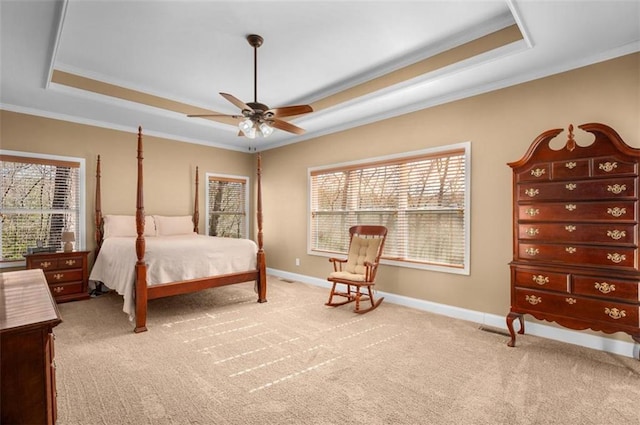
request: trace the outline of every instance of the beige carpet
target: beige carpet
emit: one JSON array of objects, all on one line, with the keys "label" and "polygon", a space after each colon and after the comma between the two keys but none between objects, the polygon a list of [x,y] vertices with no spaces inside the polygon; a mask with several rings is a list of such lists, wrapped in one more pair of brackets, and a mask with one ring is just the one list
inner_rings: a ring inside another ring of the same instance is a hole
[{"label": "beige carpet", "polygon": [[353,314],[351,305],[334,308],[324,306],[328,290],[269,277],[268,303],[258,305],[251,283],[218,288],[194,294],[150,301],[147,333],[136,334],[122,311],[122,298],[111,294],[88,300],[59,305],[64,322],[56,328],[56,352],[59,424],[487,424],[640,424],[640,361],[527,335],[519,336],[517,348],[507,348],[505,335],[480,330],[477,324],[448,318],[383,302],[377,310],[364,315]]}]

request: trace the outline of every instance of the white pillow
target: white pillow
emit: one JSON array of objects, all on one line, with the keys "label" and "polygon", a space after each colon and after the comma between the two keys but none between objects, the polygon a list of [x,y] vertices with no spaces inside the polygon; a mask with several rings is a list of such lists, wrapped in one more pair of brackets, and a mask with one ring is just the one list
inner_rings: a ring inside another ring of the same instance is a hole
[{"label": "white pillow", "polygon": [[162,216],[154,215],[156,226],[158,236],[181,235],[194,233],[194,226],[191,216]]},{"label": "white pillow", "polygon": [[[106,215],[103,217],[104,223],[104,233],[103,238],[114,237],[137,237],[136,224],[135,216],[127,215]],[[144,236],[156,236],[156,228],[153,216],[145,216],[145,221]]]}]

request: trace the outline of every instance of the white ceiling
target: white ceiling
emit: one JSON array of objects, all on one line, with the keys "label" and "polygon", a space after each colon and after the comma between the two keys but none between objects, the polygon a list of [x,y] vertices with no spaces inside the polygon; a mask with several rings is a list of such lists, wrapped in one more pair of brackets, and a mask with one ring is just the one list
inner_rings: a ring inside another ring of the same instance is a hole
[{"label": "white ceiling", "polygon": [[[123,0],[117,1],[79,0],[0,0],[0,108],[7,110],[130,131],[143,126],[145,134],[236,150],[262,150],[297,142],[383,119],[640,51],[640,0],[612,1],[453,0],[445,1],[269,1]],[[253,140],[237,136],[237,127],[201,118],[187,118],[185,114],[51,82],[53,69],[217,112],[235,114],[240,111],[217,93],[227,92],[246,102],[253,101],[253,51],[245,36],[254,33],[264,37],[264,45],[258,49],[258,101],[273,107],[319,102],[323,99],[516,23],[524,38],[520,40],[375,91],[344,99],[339,103],[290,120],[307,131],[302,137],[278,130],[270,138]]]}]

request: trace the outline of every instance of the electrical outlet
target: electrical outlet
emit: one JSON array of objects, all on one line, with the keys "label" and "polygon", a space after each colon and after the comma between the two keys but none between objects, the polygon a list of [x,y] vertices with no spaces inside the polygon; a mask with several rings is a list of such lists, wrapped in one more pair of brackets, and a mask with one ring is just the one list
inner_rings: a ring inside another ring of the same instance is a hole
[{"label": "electrical outlet", "polygon": [[295,259],[295,264],[296,266],[300,266],[300,259],[298,258]]}]

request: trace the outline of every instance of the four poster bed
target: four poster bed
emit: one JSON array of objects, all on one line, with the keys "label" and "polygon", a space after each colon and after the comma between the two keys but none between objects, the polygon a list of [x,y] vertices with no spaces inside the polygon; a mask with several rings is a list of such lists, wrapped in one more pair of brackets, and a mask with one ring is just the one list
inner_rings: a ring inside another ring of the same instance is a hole
[{"label": "four poster bed", "polygon": [[100,167],[100,157],[98,156],[96,174],[95,220],[96,226],[96,251],[95,262],[89,279],[102,284],[124,296],[124,310],[132,320],[135,316],[135,333],[146,331],[147,300],[194,292],[210,288],[255,280],[259,303],[266,302],[266,273],[265,254],[263,250],[261,182],[261,161],[259,155],[257,163],[257,243],[248,239],[213,237],[198,234],[198,171],[196,167],[194,216],[171,216],[145,215],[143,201],[143,158],[142,127],[138,128],[138,165],[136,215],[132,216],[103,215],[101,206]]}]

